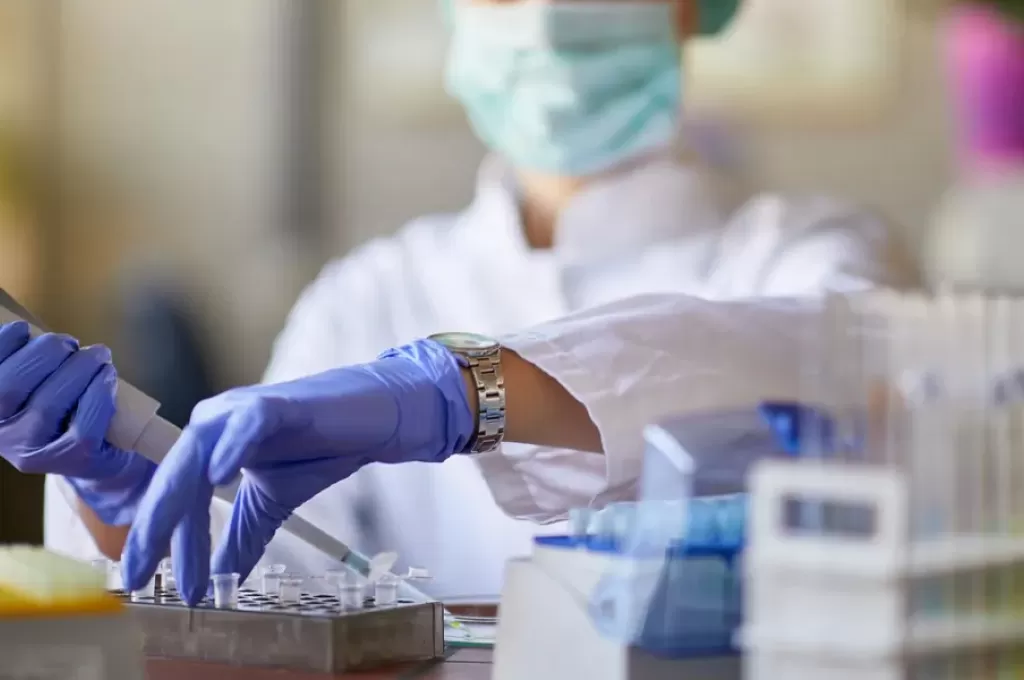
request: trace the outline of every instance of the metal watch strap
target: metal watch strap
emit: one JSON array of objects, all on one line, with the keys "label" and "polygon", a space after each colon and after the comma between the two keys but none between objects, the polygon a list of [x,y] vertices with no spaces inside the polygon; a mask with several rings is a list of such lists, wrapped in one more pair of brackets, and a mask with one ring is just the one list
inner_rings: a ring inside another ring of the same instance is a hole
[{"label": "metal watch strap", "polygon": [[479,401],[477,431],[471,446],[471,453],[485,453],[495,450],[503,441],[505,430],[506,404],[504,380],[501,367],[500,349],[492,354],[476,357],[464,355],[476,384]]}]

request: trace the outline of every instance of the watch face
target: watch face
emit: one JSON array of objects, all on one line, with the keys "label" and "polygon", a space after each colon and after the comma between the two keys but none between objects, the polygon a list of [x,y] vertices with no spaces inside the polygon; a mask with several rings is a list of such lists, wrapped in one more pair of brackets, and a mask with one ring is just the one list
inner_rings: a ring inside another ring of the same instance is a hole
[{"label": "watch face", "polygon": [[475,352],[485,352],[498,348],[498,343],[494,340],[485,336],[469,333],[453,332],[451,333],[443,333],[431,336],[432,339],[454,351]]}]

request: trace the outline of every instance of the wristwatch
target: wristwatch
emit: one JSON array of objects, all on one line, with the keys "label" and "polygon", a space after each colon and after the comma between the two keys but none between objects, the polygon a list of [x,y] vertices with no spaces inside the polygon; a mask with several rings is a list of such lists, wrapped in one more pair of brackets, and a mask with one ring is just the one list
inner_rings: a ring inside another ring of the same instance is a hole
[{"label": "wristwatch", "polygon": [[442,345],[454,354],[464,366],[469,368],[477,388],[478,398],[478,410],[477,431],[469,447],[469,453],[484,453],[496,450],[504,438],[506,419],[506,395],[501,363],[501,348],[498,342],[485,336],[456,332],[436,334],[427,338]]}]

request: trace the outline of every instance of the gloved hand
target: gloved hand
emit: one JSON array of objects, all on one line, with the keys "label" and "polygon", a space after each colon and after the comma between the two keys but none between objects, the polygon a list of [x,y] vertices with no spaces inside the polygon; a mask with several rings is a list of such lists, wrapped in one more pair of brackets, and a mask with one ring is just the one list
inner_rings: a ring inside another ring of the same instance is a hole
[{"label": "gloved hand", "polygon": [[18,322],[0,326],[0,454],[19,471],[36,474],[56,474],[65,476],[80,498],[107,524],[128,525],[133,517],[135,508],[156,466],[139,455],[113,447],[104,440],[114,414],[117,379],[108,348],[98,346],[80,349],[77,342],[68,336],[45,334],[31,340],[27,323]]},{"label": "gloved hand", "polygon": [[[475,431],[475,414],[471,414],[458,359],[439,344],[425,340],[388,352],[374,363],[338,369],[293,382],[236,389],[199,404],[179,441],[160,465],[142,501],[125,546],[122,567],[126,588],[140,588],[151,578],[169,546],[181,598],[193,606],[207,594],[211,569],[209,511],[214,485],[226,485],[243,473],[229,523],[212,560],[213,573],[238,573],[243,582],[282,523],[302,504],[369,463],[438,462],[466,449]],[[196,519],[205,513],[205,523]]]}]

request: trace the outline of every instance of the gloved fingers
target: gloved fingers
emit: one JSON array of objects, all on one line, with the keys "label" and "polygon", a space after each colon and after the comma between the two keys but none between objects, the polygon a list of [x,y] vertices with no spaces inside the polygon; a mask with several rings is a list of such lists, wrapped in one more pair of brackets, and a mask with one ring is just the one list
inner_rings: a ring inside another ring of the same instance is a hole
[{"label": "gloved fingers", "polygon": [[116,411],[116,394],[118,382],[117,373],[113,366],[108,364],[102,367],[89,383],[81,397],[70,421],[69,433],[82,441],[99,443],[104,441]]},{"label": "gloved fingers", "polygon": [[280,517],[289,513],[283,512],[254,485],[247,479],[243,479],[233,504],[231,518],[220,539],[212,561],[213,574],[225,574],[238,573],[240,584],[245,581],[263,555],[264,551],[283,521]]},{"label": "gloved fingers", "polygon": [[105,438],[116,409],[114,398],[117,390],[117,375],[113,366],[108,364],[102,368],[89,384],[72,415],[68,431],[57,441],[70,449],[78,449],[81,444],[85,444],[91,455],[73,455],[74,460],[65,461],[68,467],[62,467],[59,473],[67,476],[93,480],[111,478],[122,472],[130,456],[134,455],[104,444]]},{"label": "gloved fingers", "polygon": [[[92,346],[79,351],[70,356],[30,397],[28,403],[29,410],[43,414],[46,420],[40,424],[44,428],[59,430],[62,424],[78,403],[99,372],[106,366],[110,367],[112,358],[110,350],[102,346]],[[116,373],[114,373],[114,384],[116,389]],[[94,441],[102,441],[102,436]]]},{"label": "gloved fingers", "polygon": [[213,486],[204,480],[192,504],[174,530],[171,543],[172,566],[181,598],[190,606],[195,606],[207,595],[210,583],[210,555],[211,549],[210,526],[210,508],[213,496]]},{"label": "gloved fingers", "polygon": [[[127,588],[137,588],[144,586],[155,572],[160,560],[168,551],[172,536],[181,522],[196,505],[205,503],[208,512],[209,498],[204,499],[199,496],[211,488],[208,478],[208,463],[213,446],[223,428],[221,424],[214,422],[197,427],[191,426],[186,428],[167,456],[158,467],[139,505],[135,519],[128,535],[122,560]],[[181,537],[182,545],[187,545],[191,534],[186,534]],[[183,554],[177,559],[186,559]]]},{"label": "gloved fingers", "polygon": [[31,337],[31,333],[29,324],[21,321],[0,325],[0,362],[4,361],[27,344]]},{"label": "gloved fingers", "polygon": [[78,343],[67,335],[45,334],[32,339],[0,365],[0,420],[9,419],[20,411],[33,393],[70,357],[78,350]]},{"label": "gloved fingers", "polygon": [[229,417],[226,425],[213,451],[209,468],[210,482],[219,486],[227,485],[241,473],[241,469],[254,460],[258,450],[265,440],[274,433],[280,420],[270,402],[263,400],[256,400],[233,412]]}]

